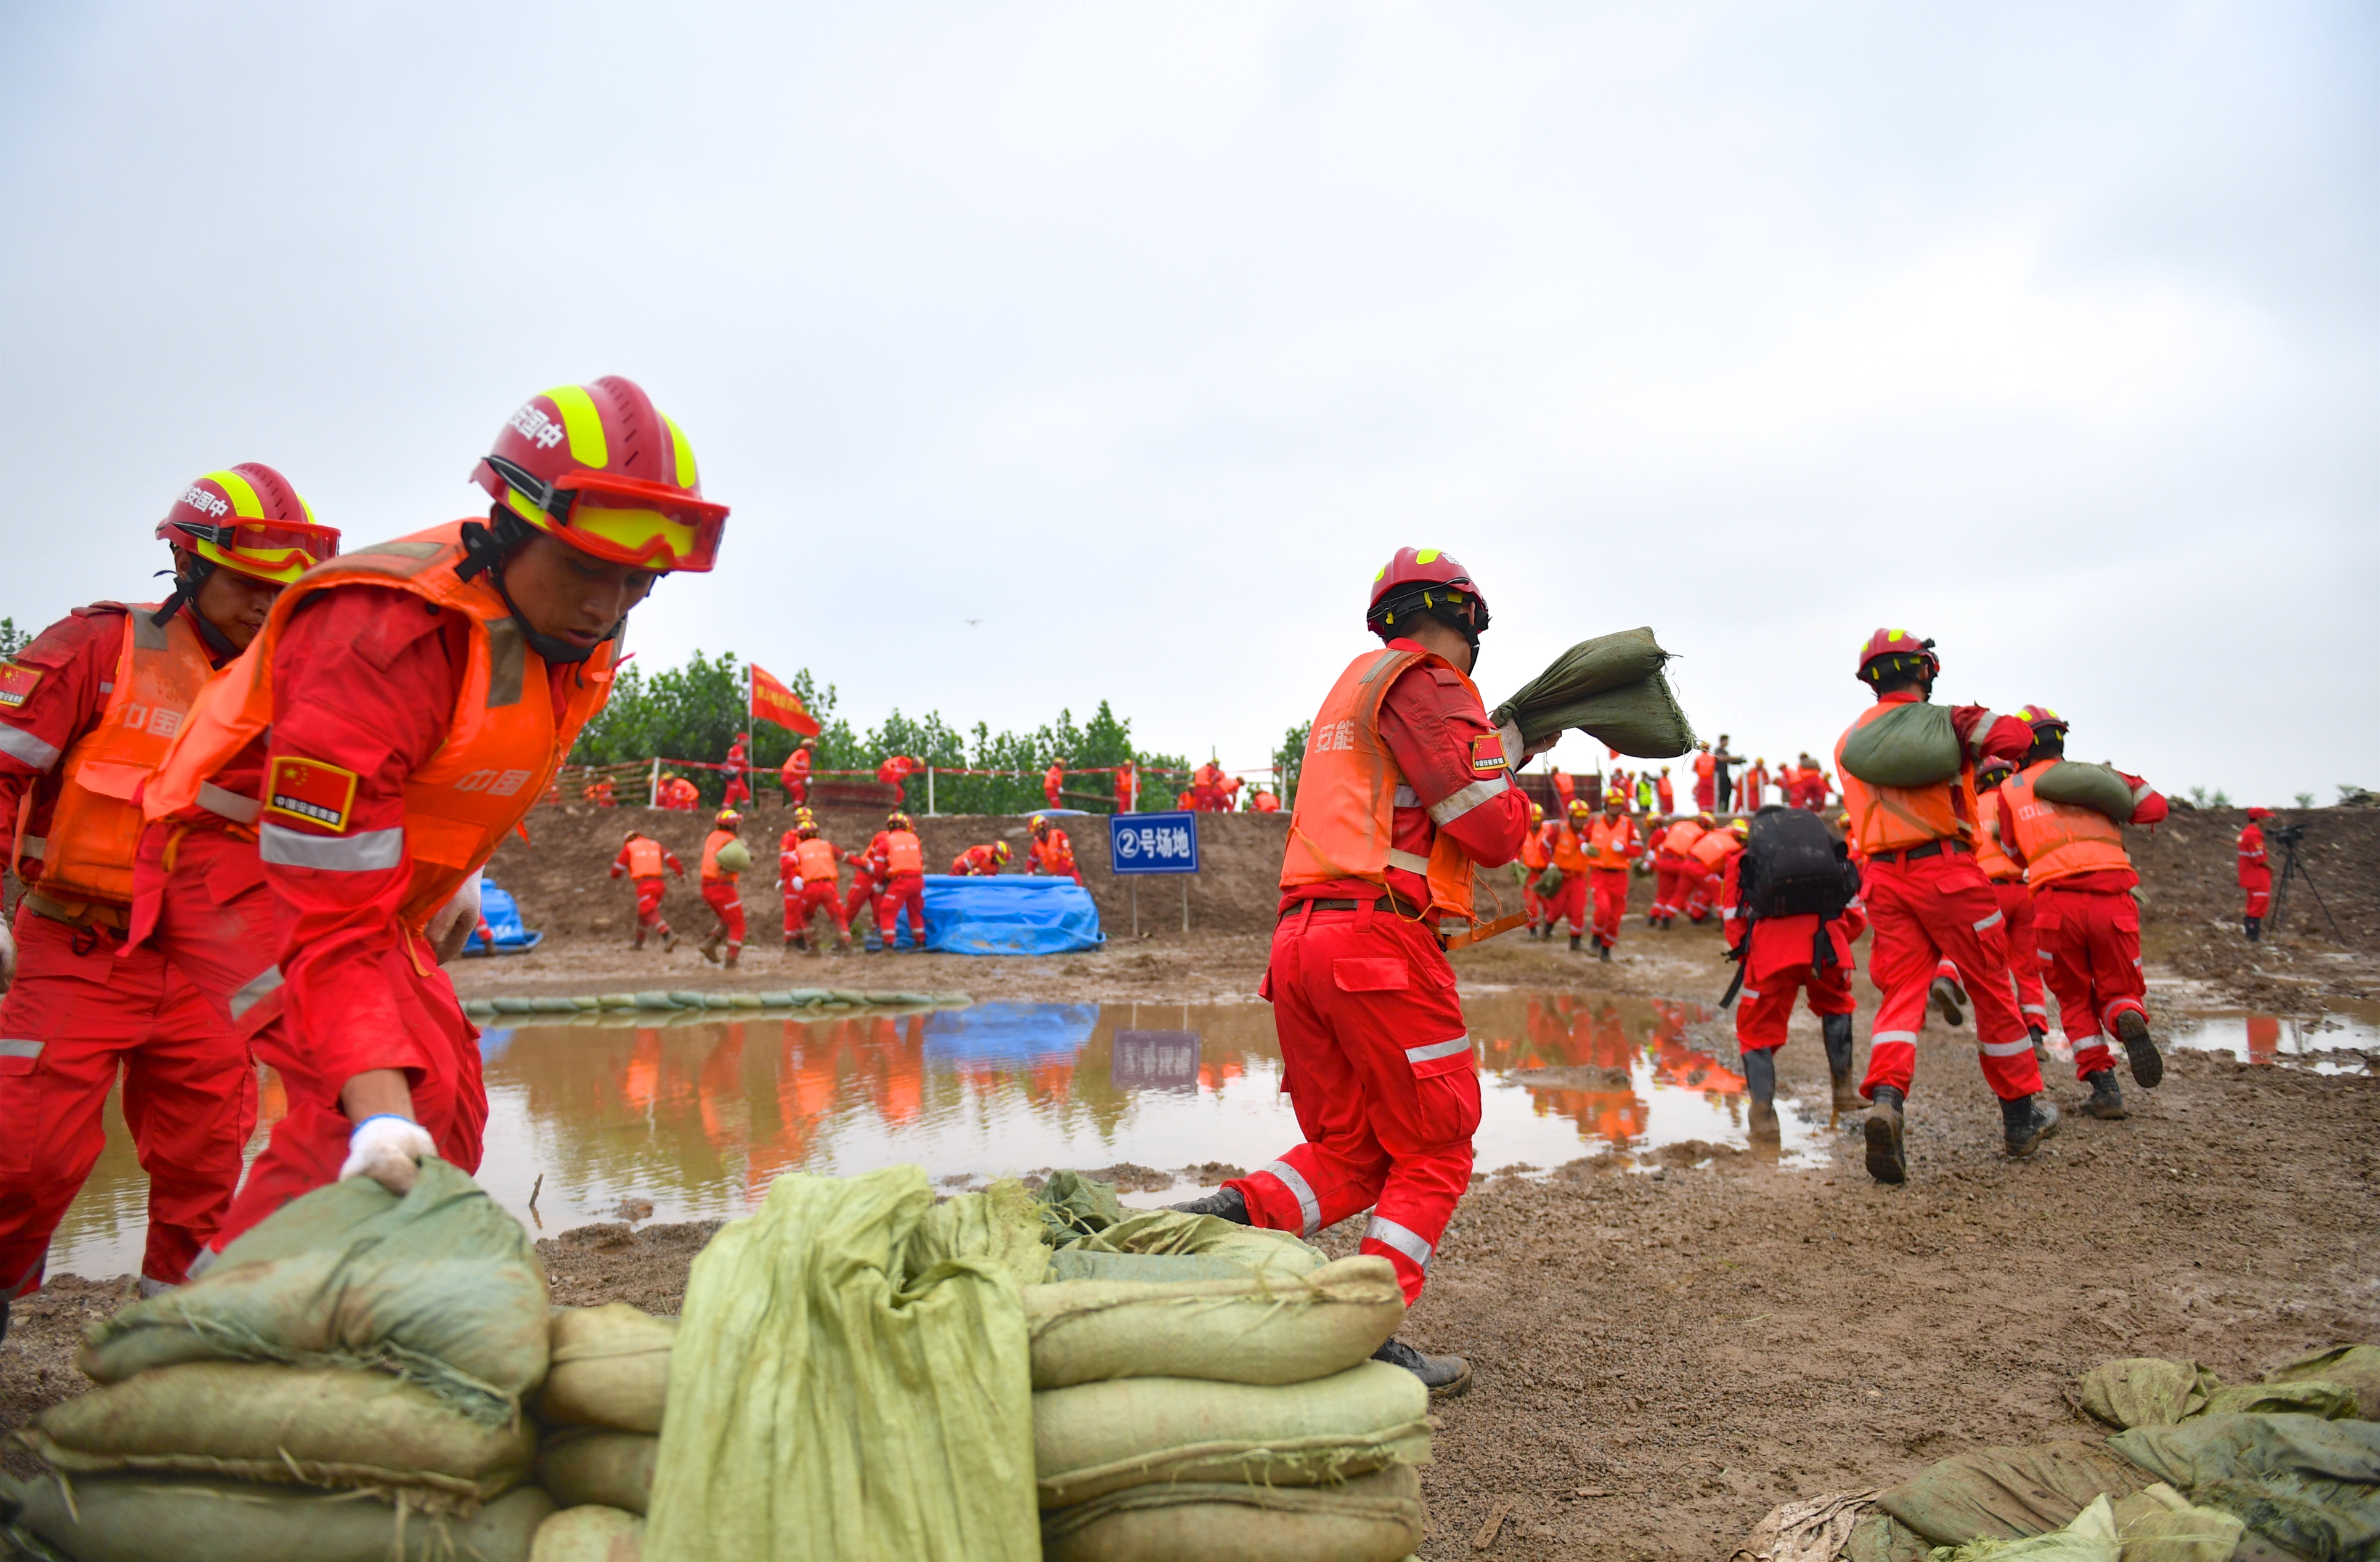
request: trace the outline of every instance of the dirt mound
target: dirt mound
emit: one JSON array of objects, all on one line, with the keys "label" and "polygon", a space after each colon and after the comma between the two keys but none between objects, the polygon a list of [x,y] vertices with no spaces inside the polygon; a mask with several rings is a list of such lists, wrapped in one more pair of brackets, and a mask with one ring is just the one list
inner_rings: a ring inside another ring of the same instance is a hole
[{"label": "dirt mound", "polygon": [[[2180,974],[2219,984],[2243,1002],[2287,1012],[2321,1008],[2326,999],[2372,997],[2380,990],[2380,811],[2342,807],[2278,810],[2265,827],[2269,845],[2276,826],[2304,825],[2298,862],[2312,879],[2313,893],[2303,879],[2289,887],[2282,934],[2252,947],[2240,927],[2244,897],[2237,883],[2236,840],[2248,820],[2242,809],[2196,810],[2183,806],[2155,830],[2129,829],[2126,842],[2143,879],[2144,948],[2152,960],[2162,960]],[[2269,853],[2277,880],[2283,854],[2276,843]]]}]

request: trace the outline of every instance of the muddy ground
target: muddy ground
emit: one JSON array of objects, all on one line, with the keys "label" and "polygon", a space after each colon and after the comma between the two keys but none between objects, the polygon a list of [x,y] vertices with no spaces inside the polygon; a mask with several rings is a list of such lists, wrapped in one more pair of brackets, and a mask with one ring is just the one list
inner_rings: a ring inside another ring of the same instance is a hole
[{"label": "muddy ground", "polygon": [[[2161,1089],[2127,1089],[2136,1110],[2122,1123],[2081,1120],[2070,1070],[2050,1085],[2069,1121],[2032,1161],[2006,1162],[1971,1035],[1937,1027],[1925,1034],[1910,1117],[1912,1181],[1883,1190],[1864,1175],[1849,1122],[1830,1136],[1832,1165],[1784,1171],[1726,1147],[1672,1145],[1652,1168],[1612,1156],[1550,1168],[1506,1167],[1490,1145],[1404,1334],[1419,1346],[1465,1352],[1477,1374],[1470,1396],[1440,1406],[1427,1557],[1626,1559],[1721,1557],[1772,1506],[1791,1496],[1886,1483],[1962,1447],[2095,1435],[2069,1392],[2079,1372],[2117,1354],[2187,1355],[2234,1379],[2333,1341],[2380,1341],[2380,1074],[2245,1064],[2211,1053],[2173,1053]],[[2240,1005],[2300,1014],[2380,993],[2380,814],[2316,811],[2319,883],[2350,943],[2307,936],[2252,950],[2238,938],[2228,854],[2237,817],[2196,816],[2143,842],[2149,967],[2161,1031],[2186,1010]],[[1250,839],[1239,891],[1216,902],[1217,928],[1116,938],[1101,952],[1028,962],[913,955],[810,961],[762,949],[733,986],[788,986],[789,974],[835,968],[835,986],[963,988],[987,998],[1208,1000],[1252,994],[1264,957],[1261,838]],[[1523,987],[1715,999],[1728,975],[1711,928],[1649,933],[1633,917],[1610,964],[1511,936],[1455,957],[1466,990]],[[578,888],[558,872],[552,889],[516,874],[549,951],[462,968],[464,992],[567,992],[729,983],[677,955],[630,957],[586,911],[570,923],[538,902]],[[674,1311],[709,1227],[609,1224],[565,1232],[540,1242],[558,1301]],[[11,1426],[82,1386],[70,1363],[75,1331],[118,1304],[126,1284],[60,1278],[24,1302],[0,1362],[0,1422]],[[1780,1059],[1783,1107],[1827,1122],[1823,1055],[1805,1014]],[[1733,1062],[1729,1020],[1697,1026],[1694,1044]],[[1333,1252],[1353,1251],[1361,1217],[1324,1234]],[[965,844],[971,821],[929,838],[938,852]],[[1473,1540],[1500,1507],[1506,1516],[1484,1554]]]}]

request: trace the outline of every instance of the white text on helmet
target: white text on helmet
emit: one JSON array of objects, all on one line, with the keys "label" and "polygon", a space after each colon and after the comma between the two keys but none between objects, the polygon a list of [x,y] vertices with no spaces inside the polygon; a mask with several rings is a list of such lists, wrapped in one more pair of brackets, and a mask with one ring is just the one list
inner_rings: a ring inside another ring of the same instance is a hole
[{"label": "white text on helmet", "polygon": [[194,485],[185,490],[181,502],[214,517],[219,518],[227,514],[231,507],[227,502]]},{"label": "white text on helmet", "polygon": [[532,404],[526,404],[516,412],[509,421],[511,427],[534,442],[541,449],[550,449],[560,443],[565,437],[565,428]]}]

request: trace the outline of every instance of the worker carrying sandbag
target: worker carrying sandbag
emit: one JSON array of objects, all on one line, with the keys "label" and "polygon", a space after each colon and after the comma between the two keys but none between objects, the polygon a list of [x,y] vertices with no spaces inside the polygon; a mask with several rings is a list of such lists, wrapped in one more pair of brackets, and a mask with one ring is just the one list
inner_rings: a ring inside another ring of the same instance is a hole
[{"label": "worker carrying sandbag", "polygon": [[[1977,765],[1978,807],[1975,840],[1978,862],[1990,880],[2004,917],[2010,952],[2010,975],[2020,1013],[2028,1028],[2037,1062],[2047,1058],[2046,1041],[2048,1015],[2033,904],[2022,866],[2004,850],[1999,787],[2014,769],[2006,758],[1994,755]],[[1938,998],[1943,984],[1938,975],[1935,989]]]},{"label": "worker carrying sandbag", "polygon": [[1550,940],[1556,924],[1566,919],[1570,926],[1569,947],[1573,953],[1580,951],[1588,918],[1587,842],[1593,824],[1593,811],[1583,797],[1570,797],[1563,818],[1542,825],[1538,838],[1548,865],[1537,880],[1547,939]]},{"label": "worker carrying sandbag", "polygon": [[1836,1113],[1856,1110],[1864,1104],[1852,1079],[1854,994],[1849,977],[1856,966],[1852,946],[1867,928],[1859,871],[1821,817],[1806,811],[1774,805],[1762,807],[1750,821],[1736,820],[1726,832],[1743,845],[1726,858],[1720,904],[1728,958],[1737,963],[1742,1001],[1736,1014],[1736,1033],[1752,1104],[1747,1125],[1755,1141],[1777,1145],[1781,1132],[1774,1106],[1776,1049],[1784,1045],[1796,993],[1806,992],[1809,1008],[1820,1020]]},{"label": "worker carrying sandbag", "polygon": [[1935,707],[1929,697],[1941,666],[1932,644],[1902,630],[1878,630],[1861,647],[1856,675],[1873,689],[1876,701],[1838,740],[1835,756],[1850,820],[1850,846],[1863,860],[1865,902],[1873,931],[1870,976],[1881,995],[1862,1094],[1875,1104],[1864,1127],[1866,1168],[1878,1181],[1898,1184],[1907,1180],[1903,1107],[1913,1073],[1916,1039],[1938,963],[1947,955],[1969,979],[1985,1077],[2002,1106],[2005,1144],[2010,1156],[2026,1156],[2058,1125],[2056,1108],[2043,1099],[2038,1066],[2010,987],[2004,916],[1974,855],[1974,765],[1991,756],[2020,758],[2034,740],[2025,723],[1978,706]]},{"label": "worker carrying sandbag", "polygon": [[807,814],[781,844],[781,880],[784,907],[784,944],[789,949],[808,949],[808,928],[818,914],[823,911],[835,926],[838,951],[847,951],[851,947],[848,912],[839,893],[840,854]]},{"label": "worker carrying sandbag", "polygon": [[475,1027],[464,1017],[432,938],[434,915],[473,914],[480,867],[540,800],[584,723],[604,705],[624,618],[662,573],[711,568],[727,509],[701,497],[687,442],[634,382],[614,377],[540,394],[513,412],[473,476],[494,500],[486,521],[454,522],[316,565],[288,588],[243,659],[209,685],[145,795],[144,860],[163,869],[157,926],[226,914],[212,889],[223,877],[188,878],[164,852],[181,825],[213,814],[254,831],[257,867],[272,894],[236,902],[252,962],[244,972],[192,971],[245,1013],[257,1055],[282,1077],[289,1104],[212,1245],[217,1248],[301,1193],[360,1172],[402,1193],[430,1152],[469,1172],[479,1167],[487,1107]]},{"label": "worker carrying sandbag", "polygon": [[721,810],[714,817],[714,828],[706,838],[700,860],[699,893],[714,914],[714,924],[697,947],[705,959],[713,963],[722,963],[721,946],[724,943],[724,967],[736,968],[745,940],[747,922],[740,896],[740,873],[750,866],[750,852],[740,840],[741,814],[732,808]]},{"label": "worker carrying sandbag", "polygon": [[2131,894],[2139,881],[2123,843],[2122,825],[2154,825],[2168,817],[2168,802],[2140,778],[2102,766],[2075,764],[2063,758],[2068,722],[2046,707],[2028,705],[2017,713],[2034,735],[2022,768],[2000,786],[2001,846],[2025,872],[2033,901],[2034,923],[2049,986],[2058,997],[2062,1026],[2073,1046],[2077,1078],[2092,1088],[2088,1115],[2111,1120],[2126,1117],[2104,1031],[2112,1029],[2126,1049],[2132,1077],[2144,1089],[2161,1082],[2163,1062],[2150,1033],[2141,961],[2139,906]]},{"label": "worker carrying sandbag", "polygon": [[[1469,1181],[1481,1108],[1476,1063],[1441,940],[1446,921],[1471,919],[1473,870],[1514,861],[1529,822],[1529,802],[1509,775],[1532,752],[1491,725],[1470,677],[1489,611],[1467,572],[1443,551],[1401,549],[1375,578],[1365,624],[1387,645],[1354,658],[1326,697],[1310,728],[1281,879],[1281,914],[1261,992],[1272,1004],[1292,1101],[1305,1139],[1267,1168],[1178,1208],[1308,1236],[1368,1206],[1374,1210],[1360,1250],[1390,1260],[1408,1301],[1419,1294],[1437,1244]],[[1427,1356],[1393,1338],[1378,1353],[1444,1394],[1468,1386],[1469,1366],[1457,1356]]]},{"label": "worker carrying sandbag", "polygon": [[1645,854],[1645,843],[1626,808],[1625,798],[1614,790],[1606,794],[1604,813],[1586,828],[1585,856],[1588,887],[1593,902],[1593,931],[1598,959],[1608,963],[1620,935],[1629,892],[1631,866]]},{"label": "worker carrying sandbag", "polygon": [[[144,1294],[178,1282],[229,1206],[256,1110],[253,1069],[224,1004],[202,994],[160,950],[128,938],[142,816],[131,798],[161,761],[205,682],[254,639],[277,595],[312,563],[337,554],[339,539],[276,470],[252,462],[206,475],[187,486],[154,531],[169,547],[176,588],[164,603],[101,602],[75,610],[0,665],[0,820],[8,828],[5,859],[24,887],[12,936],[0,931],[0,1139],[13,1153],[0,1161],[0,1336],[6,1336],[8,1300],[40,1287],[49,1240],[102,1151],[103,1104],[122,1072],[126,1118],[149,1181],[149,1228],[140,1281]],[[218,855],[211,842],[193,842],[185,852],[200,876]],[[250,872],[217,891],[262,893]],[[211,902],[202,933],[225,921]]]},{"label": "worker carrying sandbag", "polygon": [[682,882],[686,876],[683,863],[657,841],[636,830],[627,831],[624,846],[609,870],[613,880],[628,876],[636,892],[637,925],[633,948],[644,949],[649,934],[656,933],[662,938],[664,951],[674,950],[678,938],[660,912],[665,890],[664,871],[674,872]]}]

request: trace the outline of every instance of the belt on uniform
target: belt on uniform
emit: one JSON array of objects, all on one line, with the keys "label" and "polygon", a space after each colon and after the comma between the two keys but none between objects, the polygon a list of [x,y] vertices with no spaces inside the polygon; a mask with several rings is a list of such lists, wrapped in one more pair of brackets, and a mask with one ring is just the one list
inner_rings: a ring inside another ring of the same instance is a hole
[{"label": "belt on uniform", "polygon": [[1394,914],[1411,920],[1418,920],[1423,914],[1421,909],[1392,894],[1385,894],[1374,901],[1366,902],[1349,898],[1316,898],[1293,902],[1282,911],[1278,921],[1285,921],[1307,908],[1323,911],[1354,911],[1368,905],[1376,911]]},{"label": "belt on uniform", "polygon": [[102,927],[122,933],[128,926],[129,909],[104,902],[70,902],[58,901],[38,890],[28,890],[19,903],[40,916],[77,928]]},{"label": "belt on uniform", "polygon": [[1972,854],[1972,848],[1963,842],[1950,840],[1937,840],[1922,845],[1897,852],[1885,852],[1871,854],[1871,860],[1905,863],[1956,852]]}]

